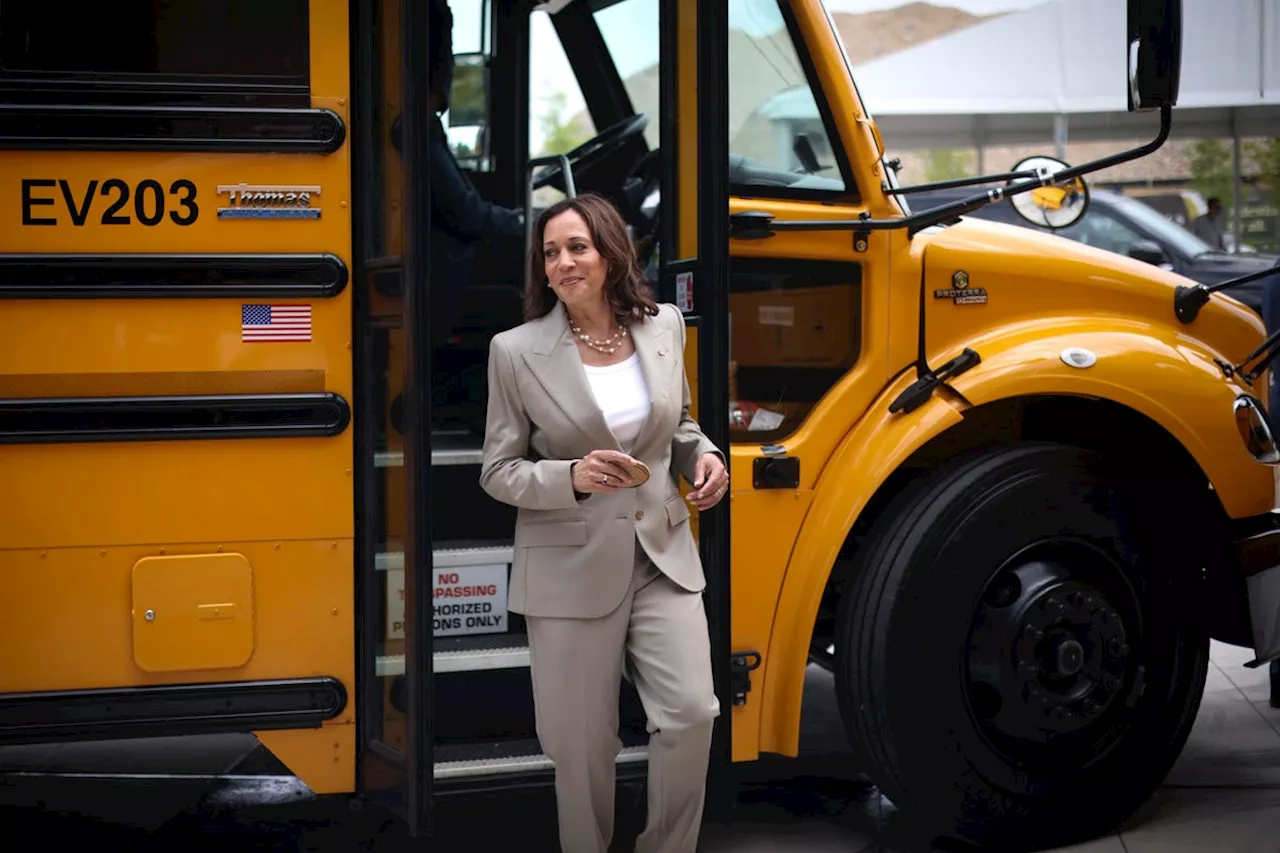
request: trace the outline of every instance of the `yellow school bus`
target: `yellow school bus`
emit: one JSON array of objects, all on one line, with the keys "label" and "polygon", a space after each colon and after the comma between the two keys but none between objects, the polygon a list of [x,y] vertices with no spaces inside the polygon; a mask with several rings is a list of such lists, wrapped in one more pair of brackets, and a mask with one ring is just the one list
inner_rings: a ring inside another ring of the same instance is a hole
[{"label": "yellow school bus", "polygon": [[[703,429],[731,455],[732,499],[692,520],[706,566],[717,685],[722,702],[710,785],[733,786],[734,769],[767,753],[796,756],[805,668],[813,661],[834,671],[847,733],[869,775],[919,825],[966,839],[1057,844],[1110,829],[1146,798],[1177,756],[1197,713],[1211,636],[1278,657],[1274,442],[1264,408],[1263,324],[1238,302],[1147,264],[964,213],[1005,197],[1029,215],[1068,220],[1084,211],[1084,173],[1155,151],[1170,133],[1180,57],[1180,0],[1136,0],[1104,51],[1126,51],[1130,119],[1151,144],[1076,168],[1044,159],[974,183],[972,200],[916,212],[856,87],[835,27],[820,0],[452,0],[453,99],[438,128],[475,193],[527,216],[564,193],[602,192],[623,210],[657,295],[686,313],[688,371]],[[536,743],[523,622],[505,607],[514,513],[478,489],[488,338],[519,321],[526,237],[470,235],[440,208],[428,80],[442,25],[419,0],[122,0],[77,11],[31,0],[0,4],[0,594],[0,743],[249,731],[312,792],[386,801],[424,834],[436,799],[507,785],[548,785],[554,768]],[[646,733],[633,688],[622,685],[620,780],[644,779]],[[466,276],[439,260],[442,235],[470,245],[475,262]],[[457,289],[459,316],[441,331],[432,304],[441,287]]]}]

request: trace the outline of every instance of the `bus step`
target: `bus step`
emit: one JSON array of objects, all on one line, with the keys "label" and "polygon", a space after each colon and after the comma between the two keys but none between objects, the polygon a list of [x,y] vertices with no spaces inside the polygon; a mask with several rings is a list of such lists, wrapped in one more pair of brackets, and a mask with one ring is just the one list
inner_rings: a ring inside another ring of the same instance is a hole
[{"label": "bus step", "polygon": [[[433,568],[455,568],[480,565],[509,565],[513,558],[513,550],[509,541],[491,542],[453,542],[445,543],[433,551]],[[402,551],[389,551],[375,554],[375,568],[379,571],[404,571],[404,555]]]},{"label": "bus step", "polygon": [[[526,636],[522,634],[503,634],[497,635],[435,639],[436,649],[432,654],[434,673],[467,672],[486,670],[528,668],[530,659]],[[378,677],[403,675],[405,671],[405,655],[388,655],[377,658],[377,673]]]},{"label": "bus step", "polygon": [[[433,467],[464,465],[479,465],[482,460],[483,436],[467,431],[433,431],[431,439],[432,450],[431,459]],[[404,466],[404,454],[402,450],[388,450],[374,453],[375,468],[398,468]]]},{"label": "bus step", "polygon": [[[439,780],[481,776],[512,774],[552,770],[554,765],[551,759],[542,753],[539,741],[535,740],[473,744],[445,745],[435,747],[434,779]],[[623,747],[616,760],[618,765],[629,765],[647,761],[647,745]]]}]

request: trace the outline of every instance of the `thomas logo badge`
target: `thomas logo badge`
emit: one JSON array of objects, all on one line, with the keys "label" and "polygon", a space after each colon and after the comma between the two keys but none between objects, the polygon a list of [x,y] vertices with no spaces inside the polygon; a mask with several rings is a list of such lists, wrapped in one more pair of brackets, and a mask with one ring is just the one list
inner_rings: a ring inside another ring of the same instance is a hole
[{"label": "thomas logo badge", "polygon": [[217,186],[219,196],[228,195],[228,204],[218,208],[216,216],[220,219],[321,219],[321,207],[314,202],[321,193],[321,186],[266,185],[239,184]]},{"label": "thomas logo badge", "polygon": [[957,270],[952,277],[952,289],[939,289],[934,291],[934,299],[951,299],[954,304],[985,304],[987,300],[987,294],[984,288],[970,287],[970,281],[968,273],[963,270]]}]

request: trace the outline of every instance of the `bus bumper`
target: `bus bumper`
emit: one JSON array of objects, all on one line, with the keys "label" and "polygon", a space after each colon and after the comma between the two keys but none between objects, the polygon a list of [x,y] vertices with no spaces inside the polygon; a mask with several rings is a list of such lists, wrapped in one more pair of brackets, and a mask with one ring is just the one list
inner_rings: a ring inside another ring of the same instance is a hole
[{"label": "bus bumper", "polygon": [[1280,659],[1280,509],[1236,522],[1231,544],[1235,564],[1245,579],[1255,658],[1245,666],[1256,667]]}]

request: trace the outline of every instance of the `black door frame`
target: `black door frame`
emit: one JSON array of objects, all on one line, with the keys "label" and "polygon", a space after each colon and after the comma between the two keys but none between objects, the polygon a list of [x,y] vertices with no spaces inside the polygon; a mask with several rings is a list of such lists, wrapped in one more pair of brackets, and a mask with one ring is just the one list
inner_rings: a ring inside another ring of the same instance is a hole
[{"label": "black door frame", "polygon": [[[728,424],[729,328],[728,274],[729,270],[728,99],[728,10],[723,0],[699,0],[697,31],[698,260],[695,269],[695,308],[699,318],[698,422],[706,436],[729,458],[730,440]],[[712,807],[727,806],[735,789],[732,762],[732,687],[730,534],[731,504],[727,500],[714,510],[699,516],[700,551],[708,582],[705,597],[709,620],[715,690],[722,707],[714,729],[708,786],[713,793]]]},{"label": "black door frame", "polygon": [[[383,7],[398,6],[399,41],[387,42],[373,0],[350,0],[353,135],[351,139],[353,196],[356,201],[352,240],[354,295],[353,360],[358,403],[355,457],[357,526],[356,564],[357,787],[360,793],[404,819],[412,836],[431,835],[433,773],[431,587],[431,402],[429,390],[432,365],[429,316],[430,171],[426,168],[428,148],[427,79],[430,26],[427,4],[413,0],[385,0]],[[376,161],[381,149],[374,118],[380,102],[381,50],[398,52],[401,80],[400,146],[405,190],[402,207],[404,241],[399,266],[403,363],[387,367],[404,372],[402,400],[406,517],[410,521],[404,537],[405,629],[404,709],[406,751],[402,754],[379,740],[383,685],[376,671],[377,640],[386,631],[375,558],[380,538],[378,520],[385,518],[384,490],[372,462],[378,434],[377,420],[387,404],[378,380],[387,351],[370,316],[370,261],[379,260],[379,275],[397,272],[376,238],[381,184]]]},{"label": "black door frame", "polygon": [[432,826],[433,750],[432,722],[433,672],[431,618],[432,608],[431,405],[432,345],[429,319],[431,198],[428,127],[428,73],[430,62],[425,46],[431,44],[429,4],[418,0],[400,0],[401,43],[400,47],[405,196],[403,205],[404,237],[404,280],[402,310],[405,379],[404,384],[406,516],[405,556],[407,721],[406,814],[411,835],[430,835]]}]

